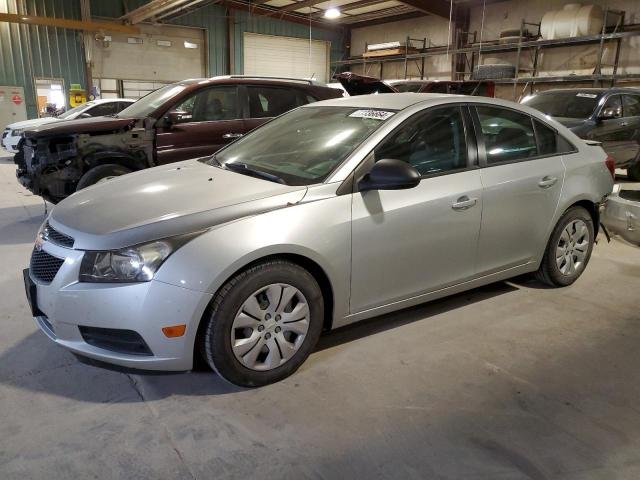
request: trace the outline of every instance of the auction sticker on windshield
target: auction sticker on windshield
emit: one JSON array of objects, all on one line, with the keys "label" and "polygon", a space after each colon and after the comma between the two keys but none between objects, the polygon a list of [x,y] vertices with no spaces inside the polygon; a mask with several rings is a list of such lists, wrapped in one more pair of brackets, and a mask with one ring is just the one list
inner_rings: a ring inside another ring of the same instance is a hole
[{"label": "auction sticker on windshield", "polygon": [[380,120],[382,121],[387,119],[392,116],[396,112],[377,110],[357,110],[349,115],[349,117],[358,118],[364,118]]},{"label": "auction sticker on windshield", "polygon": [[595,98],[598,96],[596,94],[584,93],[577,93],[576,96],[578,97]]}]

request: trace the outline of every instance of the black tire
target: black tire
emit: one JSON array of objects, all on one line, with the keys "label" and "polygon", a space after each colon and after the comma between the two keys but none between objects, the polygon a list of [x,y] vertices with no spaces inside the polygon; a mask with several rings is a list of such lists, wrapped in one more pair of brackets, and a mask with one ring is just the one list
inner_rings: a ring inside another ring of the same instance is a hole
[{"label": "black tire", "polygon": [[514,78],[515,74],[515,66],[508,64],[489,64],[485,65],[480,65],[476,67],[473,76],[473,80],[493,79]]},{"label": "black tire", "polygon": [[[575,206],[568,209],[558,221],[552,233],[547,246],[540,266],[534,275],[537,280],[552,287],[561,287],[570,285],[576,281],[585,270],[590,258],[593,249],[594,241],[594,229],[593,220],[589,212],[584,208],[579,206]],[[589,241],[585,259],[582,263],[582,267],[572,274],[564,274],[560,269],[556,261],[556,252],[563,230],[575,220],[582,220],[586,225],[589,235]]]},{"label": "black tire", "polygon": [[627,170],[627,179],[634,182],[640,182],[640,161],[639,161],[630,166]]},{"label": "black tire", "polygon": [[80,179],[76,187],[76,190],[80,190],[96,183],[106,178],[111,177],[124,175],[133,171],[119,164],[106,164],[94,167],[87,171]]},{"label": "black tire", "polygon": [[[208,314],[203,318],[196,342],[201,355],[213,370],[230,383],[245,387],[258,387],[279,381],[291,375],[302,365],[314,348],[321,334],[324,315],[324,306],[322,292],[315,278],[307,271],[298,265],[284,260],[273,260],[258,264],[237,274],[224,285],[215,296]],[[236,314],[250,296],[259,289],[274,283],[286,283],[298,289],[304,296],[309,307],[309,327],[303,342],[293,356],[283,364],[270,370],[258,371],[245,367],[234,355],[231,342],[232,327]]]}]

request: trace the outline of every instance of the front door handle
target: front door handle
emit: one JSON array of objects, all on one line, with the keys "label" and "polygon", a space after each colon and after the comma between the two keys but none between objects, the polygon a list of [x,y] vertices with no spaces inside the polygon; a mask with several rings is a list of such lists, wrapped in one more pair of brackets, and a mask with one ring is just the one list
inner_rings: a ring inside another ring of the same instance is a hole
[{"label": "front door handle", "polygon": [[550,176],[545,176],[538,182],[538,186],[542,188],[549,188],[555,184],[559,178]]},{"label": "front door handle", "polygon": [[628,126],[628,122],[624,121],[625,122],[621,122],[620,125],[620,126],[624,127]]},{"label": "front door handle", "polygon": [[243,134],[241,133],[225,133],[227,134],[223,134],[222,138],[225,139],[233,139],[238,138],[243,136]]},{"label": "front door handle", "polygon": [[458,198],[456,202],[451,205],[454,210],[466,210],[476,205],[478,198],[470,198],[465,195]]}]

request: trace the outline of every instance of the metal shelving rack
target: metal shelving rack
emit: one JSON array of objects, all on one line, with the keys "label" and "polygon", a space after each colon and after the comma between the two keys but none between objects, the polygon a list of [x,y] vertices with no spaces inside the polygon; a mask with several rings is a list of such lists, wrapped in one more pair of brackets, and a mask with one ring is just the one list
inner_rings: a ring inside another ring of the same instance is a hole
[{"label": "metal shelving rack", "polygon": [[[445,46],[426,47],[418,53],[378,58],[373,62],[360,58],[354,58],[342,61],[333,62],[332,65],[337,68],[345,66],[363,65],[365,73],[367,63],[405,62],[405,79],[408,61],[417,60],[422,61],[421,78],[425,77],[424,58],[441,55],[464,55],[468,71],[452,73],[452,77],[459,79],[471,78],[477,59],[480,55],[490,53],[517,52],[516,73],[515,78],[491,80],[498,84],[514,84],[514,98],[516,97],[518,85],[524,84],[523,92],[530,85],[532,89],[534,83],[583,82],[592,82],[594,86],[603,85],[606,81],[613,85],[618,81],[640,79],[640,74],[625,74],[621,75],[617,73],[622,39],[640,35],[640,30],[624,30],[625,11],[606,9],[601,33],[594,35],[561,39],[545,40],[521,40],[528,26],[536,26],[540,35],[540,24],[522,21],[520,31],[520,41],[500,44],[466,44],[452,49]],[[550,48],[558,48],[591,44],[599,44],[595,68],[592,75],[539,76],[539,55],[542,50]],[[614,63],[610,65],[613,69],[611,74],[602,74],[603,58],[605,43],[616,41],[616,49],[614,55]],[[532,55],[531,75],[523,77],[519,76],[522,55],[526,50]],[[608,29],[607,24],[612,15],[618,18],[614,25]],[[459,35],[457,43],[461,44],[463,35]],[[471,33],[467,33],[467,42]]]}]

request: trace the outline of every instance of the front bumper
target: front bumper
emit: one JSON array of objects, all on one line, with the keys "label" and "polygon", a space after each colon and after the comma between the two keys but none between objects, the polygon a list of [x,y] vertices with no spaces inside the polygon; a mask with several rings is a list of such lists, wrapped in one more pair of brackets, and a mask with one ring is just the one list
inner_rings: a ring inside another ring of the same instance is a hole
[{"label": "front bumper", "polygon": [[[29,274],[29,278],[35,285],[35,306],[32,302],[34,317],[37,325],[51,340],[77,354],[101,361],[125,367],[149,370],[182,371],[191,369],[193,364],[193,351],[198,325],[212,295],[153,280],[149,282],[130,284],[109,284],[81,283],[77,281],[83,252],[45,242],[42,249],[51,255],[65,260],[50,284],[44,283]],[[141,337],[149,348],[151,355],[141,355],[122,353],[88,344],[82,334],[79,327],[92,327],[133,331]],[[166,338],[162,332],[162,327],[179,324],[187,324],[185,335],[177,338]]]}]

